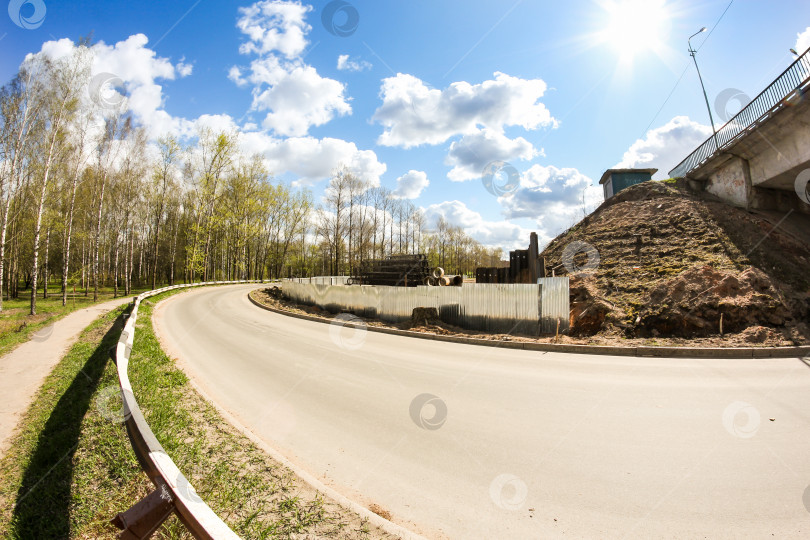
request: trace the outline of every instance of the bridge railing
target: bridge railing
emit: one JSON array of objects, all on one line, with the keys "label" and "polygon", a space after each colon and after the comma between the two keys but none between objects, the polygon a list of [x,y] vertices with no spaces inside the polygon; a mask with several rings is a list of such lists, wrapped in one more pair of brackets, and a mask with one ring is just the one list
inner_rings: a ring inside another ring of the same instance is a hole
[{"label": "bridge railing", "polygon": [[200,497],[160,444],[145,419],[136,400],[128,375],[128,366],[134,340],[135,328],[139,306],[144,299],[172,290],[209,285],[249,283],[258,283],[258,281],[218,281],[171,286],[144,293],[135,298],[133,307],[115,349],[114,356],[116,363],[123,404],[123,416],[132,447],[141,467],[157,488],[128,510],[117,515],[112,521],[122,531],[118,537],[124,539],[135,539],[148,538],[174,512],[193,536],[199,539],[222,539],[235,540],[239,538]]},{"label": "bridge railing", "polygon": [[773,82],[736,115],[731,119],[712,136],[703,143],[668,174],[673,178],[682,178],[703,164],[715,154],[721,152],[789,103],[791,99],[807,90],[808,83],[810,83],[810,49],[808,49]]}]

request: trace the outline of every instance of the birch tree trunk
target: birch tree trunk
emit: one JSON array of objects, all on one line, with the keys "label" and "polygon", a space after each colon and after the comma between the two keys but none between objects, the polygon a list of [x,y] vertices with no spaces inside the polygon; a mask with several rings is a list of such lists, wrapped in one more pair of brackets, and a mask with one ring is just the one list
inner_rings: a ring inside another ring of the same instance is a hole
[{"label": "birch tree trunk", "polygon": [[30,307],[30,315],[36,315],[36,294],[38,267],[39,241],[41,233],[43,211],[45,202],[46,192],[54,156],[54,152],[58,136],[59,127],[61,123],[63,111],[60,111],[60,115],[57,120],[58,124],[53,128],[53,134],[51,140],[45,165],[36,216],[36,223],[34,231],[33,248],[32,277]]},{"label": "birch tree trunk", "polygon": [[[65,225],[65,240],[63,248],[62,300],[62,305],[66,306],[68,279],[70,266],[71,244],[72,237],[76,195],[81,173],[81,169],[85,162],[83,158],[86,127],[86,125],[80,127],[79,144],[76,149],[76,162],[72,177],[70,199],[67,219]],[[89,122],[89,116],[85,116],[85,121]]]},{"label": "birch tree trunk", "polygon": [[98,207],[95,231],[94,249],[93,258],[93,290],[94,288],[93,302],[98,302],[99,282],[99,261],[100,243],[103,205],[106,183],[106,171],[101,176],[101,180],[100,191],[98,201]]},{"label": "birch tree trunk", "polygon": [[116,234],[115,244],[114,265],[114,281],[113,279],[114,287],[114,298],[118,298],[118,291],[119,269],[119,260],[120,246],[120,242]]},{"label": "birch tree trunk", "polygon": [[48,272],[49,266],[49,255],[50,235],[51,229],[49,225],[46,232],[46,241],[44,261],[43,268],[43,299],[48,299],[48,280],[49,276]]}]

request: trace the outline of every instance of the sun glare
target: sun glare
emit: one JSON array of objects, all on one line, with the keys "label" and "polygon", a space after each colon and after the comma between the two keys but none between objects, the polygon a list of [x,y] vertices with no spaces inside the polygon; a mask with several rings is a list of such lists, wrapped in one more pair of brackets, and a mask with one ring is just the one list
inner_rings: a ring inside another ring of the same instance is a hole
[{"label": "sun glare", "polygon": [[651,52],[660,53],[668,34],[670,23],[670,17],[665,0],[610,0],[602,3],[606,16],[605,24],[600,40],[614,48],[622,59],[629,60],[643,53]]}]

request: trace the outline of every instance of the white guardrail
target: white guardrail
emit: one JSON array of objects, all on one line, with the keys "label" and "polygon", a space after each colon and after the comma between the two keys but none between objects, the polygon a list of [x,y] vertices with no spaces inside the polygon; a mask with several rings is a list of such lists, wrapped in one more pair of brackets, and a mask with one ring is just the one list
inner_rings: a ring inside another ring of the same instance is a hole
[{"label": "white guardrail", "polygon": [[141,539],[150,537],[171,514],[175,513],[193,536],[200,539],[235,539],[239,538],[197,494],[193,487],[161,446],[146,421],[135,398],[128,375],[128,365],[134,340],[135,328],[139,306],[144,299],[172,290],[211,285],[258,283],[263,281],[217,281],[171,286],[143,293],[135,298],[134,305],[115,349],[114,359],[116,363],[123,404],[123,410],[126,428],[134,451],[143,470],[157,488],[128,510],[117,515],[111,522],[123,531],[118,536],[123,539]]}]

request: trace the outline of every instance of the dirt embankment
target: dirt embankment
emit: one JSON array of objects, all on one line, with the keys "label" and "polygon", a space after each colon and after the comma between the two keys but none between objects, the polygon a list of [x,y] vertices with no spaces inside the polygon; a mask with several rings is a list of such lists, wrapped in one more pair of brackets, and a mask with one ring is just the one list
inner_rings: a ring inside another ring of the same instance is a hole
[{"label": "dirt embankment", "polygon": [[706,342],[730,346],[810,344],[810,216],[794,213],[786,217],[784,213],[750,212],[692,194],[682,183],[648,182],[626,189],[549,244],[542,254],[558,275],[569,274],[562,263],[564,249],[573,241],[587,242],[599,252],[599,266],[589,271],[586,252],[575,256],[571,284],[571,336],[589,338],[593,342],[613,342],[617,340],[659,340],[661,344]]}]

